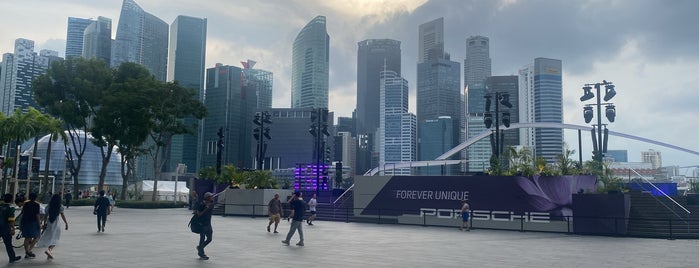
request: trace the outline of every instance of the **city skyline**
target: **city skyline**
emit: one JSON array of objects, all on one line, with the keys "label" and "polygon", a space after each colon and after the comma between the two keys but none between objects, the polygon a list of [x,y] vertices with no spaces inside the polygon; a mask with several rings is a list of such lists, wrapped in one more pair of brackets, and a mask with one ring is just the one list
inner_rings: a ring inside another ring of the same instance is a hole
[{"label": "city skyline", "polygon": [[[489,37],[491,43],[492,75],[512,75],[538,57],[561,59],[563,67],[564,123],[585,125],[580,100],[583,84],[605,80],[614,81],[618,94],[613,100],[617,106],[617,121],[609,126],[611,130],[665,142],[695,150],[699,149],[699,141],[692,139],[692,120],[699,109],[691,101],[699,99],[699,91],[693,90],[699,82],[694,72],[699,69],[699,55],[695,50],[699,42],[691,27],[699,22],[690,12],[699,8],[699,3],[691,1],[666,3],[658,1],[571,2],[543,1],[407,1],[375,4],[371,1],[328,2],[322,1],[274,1],[263,3],[236,1],[211,1],[205,6],[189,1],[141,0],[138,4],[145,10],[169,23],[179,14],[209,19],[206,68],[212,68],[217,62],[234,65],[241,60],[251,59],[257,61],[259,68],[275,73],[273,107],[290,107],[291,45],[298,31],[315,16],[322,15],[328,18],[328,33],[332,38],[330,42],[330,81],[329,108],[339,116],[350,116],[356,102],[356,43],[362,40],[374,38],[389,38],[402,42],[402,76],[415,85],[417,54],[417,25],[442,17],[445,25],[445,50],[450,52],[452,60],[460,62],[465,58],[465,41],[469,36],[478,35]],[[6,15],[1,18],[3,33],[0,37],[0,53],[12,53],[15,38],[25,38],[36,41],[35,50],[47,49],[56,50],[64,57],[67,17],[94,18],[101,16],[109,18],[117,25],[122,0],[94,3],[90,1],[34,1],[26,3],[6,2],[0,4]],[[609,149],[629,149],[629,162],[641,161],[639,152],[651,149],[662,152],[664,164],[693,165],[699,163],[699,157],[648,144],[611,137]],[[563,131],[568,147],[577,151],[577,132]],[[588,160],[591,143],[588,135],[583,135],[583,158]],[[411,111],[415,109],[415,92],[411,91]]]}]

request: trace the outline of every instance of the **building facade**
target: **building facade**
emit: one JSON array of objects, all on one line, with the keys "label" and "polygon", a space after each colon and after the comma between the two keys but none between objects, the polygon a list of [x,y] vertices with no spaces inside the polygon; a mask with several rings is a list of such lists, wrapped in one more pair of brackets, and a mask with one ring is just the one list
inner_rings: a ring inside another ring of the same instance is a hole
[{"label": "building facade", "polygon": [[[524,123],[542,122],[557,123],[563,123],[562,96],[562,67],[561,60],[544,58],[536,58],[533,63],[520,70],[519,96],[518,99],[520,104],[519,113],[519,122]],[[531,147],[535,157],[542,157],[549,163],[554,163],[557,156],[563,154],[563,130],[550,128],[520,129],[520,141],[522,145]]]},{"label": "building facade", "polygon": [[82,56],[83,48],[83,44],[84,32],[86,28],[94,22],[92,19],[87,19],[71,17],[68,17],[67,27],[66,46],[65,54],[66,58],[71,57],[78,57]]},{"label": "building facade", "polygon": [[[462,140],[472,137],[486,130],[483,121],[483,115],[485,110],[485,106],[486,78],[491,76],[491,60],[489,54],[489,38],[482,36],[471,36],[466,39],[466,56],[464,62],[464,97],[465,101],[463,126],[465,130],[463,131]],[[466,149],[462,157],[469,161],[464,165],[464,171],[473,172],[482,172],[490,166],[489,160],[491,153],[490,143],[488,139],[483,139],[473,144]]]},{"label": "building facade", "polygon": [[[198,94],[199,101],[204,101],[205,69],[207,19],[180,15],[173,22],[170,28],[170,36],[169,51],[167,69],[167,81],[177,81],[181,86],[194,89]],[[164,168],[167,171],[174,171],[179,163],[184,164],[192,170],[200,166],[200,154],[199,145],[203,142],[199,139],[203,126],[201,121],[191,117],[184,119],[186,125],[197,126],[196,134],[177,135],[172,137],[169,156]]]},{"label": "building facade", "polygon": [[329,72],[329,36],[327,33],[325,16],[317,16],[306,25],[299,33],[294,40],[292,52],[292,72],[291,95],[291,108],[328,108]]},{"label": "building facade", "polygon": [[[417,139],[417,127],[415,115],[408,112],[409,96],[408,82],[393,71],[381,71],[380,104],[379,147],[379,166],[382,167],[395,163],[416,161],[417,155],[416,141]],[[411,175],[411,168],[398,168],[383,174],[402,175]]]},{"label": "building facade", "polygon": [[[509,118],[510,123],[519,123],[519,103],[518,92],[519,88],[518,84],[519,80],[518,76],[491,76],[486,79],[486,94],[492,96],[490,111],[492,113],[494,125],[496,122],[495,106],[498,101],[495,97],[497,92],[501,96],[507,94],[512,107],[510,108],[498,103],[498,118],[500,126],[499,129],[501,133],[502,142],[501,147],[501,155],[511,147],[516,147],[520,145],[519,137],[520,138],[518,129],[509,130],[505,124],[505,115]],[[493,134],[490,138],[495,138]]]},{"label": "building facade", "polygon": [[[419,159],[435,159],[442,154],[454,147],[449,141],[453,140],[455,131],[453,130],[454,124],[452,118],[448,116],[441,116],[436,119],[428,119],[420,125],[424,128],[420,133],[421,135],[419,138],[422,146],[419,152]],[[421,167],[420,170],[421,175],[455,175],[452,169],[441,166],[428,167]]]},{"label": "building facade", "polygon": [[99,16],[96,21],[92,22],[89,26],[85,28],[83,36],[83,41],[82,56],[87,59],[93,58],[103,60],[108,66],[111,62],[111,48],[112,42],[111,38],[112,28],[112,21],[108,18]]},{"label": "building facade", "polygon": [[429,59],[438,58],[442,58],[444,54],[444,18],[439,18],[429,22],[419,25],[419,42],[418,47],[419,51],[418,64]]}]

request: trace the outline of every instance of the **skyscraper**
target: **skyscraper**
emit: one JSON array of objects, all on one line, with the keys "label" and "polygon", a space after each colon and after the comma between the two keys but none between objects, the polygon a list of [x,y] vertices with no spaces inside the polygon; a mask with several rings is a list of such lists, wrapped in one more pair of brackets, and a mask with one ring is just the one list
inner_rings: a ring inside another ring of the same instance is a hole
[{"label": "skyscraper", "polygon": [[[443,18],[420,25],[419,29],[421,57],[417,67],[417,108],[418,136],[422,139],[426,134],[421,133],[424,129],[423,124],[429,120],[435,120],[442,116],[447,116],[451,118],[453,123],[451,140],[446,141],[448,148],[453,148],[459,143],[462,108],[460,64],[450,60],[449,54],[443,51]],[[428,143],[424,143],[420,140],[418,144],[418,151],[427,150]],[[450,159],[458,159],[457,155]],[[417,160],[435,160],[433,159],[422,159]]]},{"label": "skyscraper", "polygon": [[67,29],[66,46],[65,54],[66,58],[69,57],[78,57],[82,56],[83,48],[83,41],[84,31],[88,26],[94,22],[92,19],[86,19],[80,18],[68,17]]},{"label": "skyscraper", "polygon": [[357,72],[357,133],[371,133],[375,132],[379,125],[379,102],[380,72],[384,70],[390,70],[395,72],[397,76],[401,76],[401,42],[396,40],[386,39],[368,39],[358,43]]},{"label": "skyscraper", "polygon": [[146,12],[132,0],[124,0],[121,11],[116,36],[112,50],[112,67],[116,67],[123,62],[131,62],[138,63],[144,66],[160,81],[166,81],[167,75],[168,35],[168,24],[151,14]]},{"label": "skyscraper", "polygon": [[[427,160],[436,158],[453,147],[450,141],[454,140],[454,124],[452,118],[448,116],[441,116],[436,119],[428,119],[420,124],[423,129],[419,132],[421,136],[419,138],[421,145],[418,158]],[[432,167],[420,167],[421,175],[442,175],[442,166],[434,166]],[[449,171],[453,171],[453,168],[446,168],[446,175],[454,175]]]},{"label": "skyscraper", "polygon": [[[490,111],[493,115],[493,121],[496,117],[495,112],[495,102],[499,102],[495,98],[497,92],[501,96],[507,94],[512,108],[510,108],[498,103],[498,117],[500,125],[504,125],[504,117],[508,115],[510,123],[519,123],[519,106],[520,106],[518,94],[519,87],[518,84],[518,76],[491,76],[486,79],[487,94],[493,96]],[[510,147],[515,147],[520,145],[519,129],[508,129],[502,126],[500,128],[501,138],[503,138],[501,147],[504,153]],[[490,143],[489,139],[484,139],[489,143]],[[492,134],[491,138],[495,138]],[[506,165],[509,163],[503,163]]]},{"label": "skyscraper", "polygon": [[[379,150],[379,166],[382,167],[393,163],[408,162],[416,160],[417,150],[416,146],[417,136],[417,124],[415,115],[408,112],[409,94],[408,82],[393,71],[381,71],[380,104]],[[411,175],[411,168],[399,168],[387,173],[397,175]]]},{"label": "skyscraper", "polygon": [[[519,100],[520,104],[519,115],[520,122],[541,122],[562,123],[563,119],[562,102],[562,67],[561,60],[544,58],[536,58],[533,63],[520,70],[519,87]],[[547,162],[552,163],[556,161],[556,156],[563,153],[563,133],[562,129],[525,129],[520,131],[520,139],[523,145],[532,147],[535,157],[543,157]]]},{"label": "skyscraper", "polygon": [[[176,81],[184,87],[195,89],[198,92],[199,100],[204,102],[204,85],[207,20],[205,19],[180,15],[173,22],[170,29],[169,60],[167,67],[167,76],[169,81]],[[194,171],[199,165],[198,145],[200,144],[199,135],[201,131],[202,125],[200,121],[191,117],[184,119],[186,125],[196,125],[200,128],[196,134],[178,135],[172,138],[170,150],[169,159],[166,163],[165,170],[174,170],[178,163],[182,163]]]},{"label": "skyscraper", "polygon": [[252,115],[254,111],[249,109],[257,104],[255,91],[247,90],[242,85],[242,68],[217,63],[214,68],[207,68],[205,105],[209,113],[203,123],[201,151],[201,163],[200,167],[215,166],[217,153],[218,131],[223,130],[224,151],[222,153],[222,165],[231,164],[238,168],[252,168]]},{"label": "skyscraper", "polygon": [[103,60],[109,65],[111,61],[111,37],[112,21],[108,18],[99,16],[97,20],[93,22],[84,30],[83,41],[82,56],[87,59],[94,58]]},{"label": "skyscraper", "polygon": [[273,73],[265,70],[258,69],[254,69],[255,61],[249,60],[242,62],[243,67],[242,71],[243,75],[243,86],[249,89],[257,95],[257,102],[253,108],[258,109],[267,109],[272,108],[273,80]]},{"label": "skyscraper", "polygon": [[26,39],[20,38],[15,40],[14,54],[7,53],[3,55],[3,60],[0,72],[0,91],[1,95],[0,100],[0,111],[7,116],[12,115],[15,109],[21,109],[25,111],[30,107],[39,108],[33,98],[32,85],[32,81],[37,77],[45,73],[53,60],[59,59],[57,51],[47,50],[41,50],[39,55],[34,51],[34,41]]},{"label": "skyscraper", "polygon": [[[491,60],[489,54],[489,38],[482,36],[472,36],[466,39],[466,57],[464,61],[464,80],[465,90],[464,94],[466,106],[465,111],[464,125],[465,129],[463,137],[464,140],[480,133],[486,129],[483,122],[483,114],[485,110],[485,99],[486,85],[485,81],[487,77],[491,76]],[[473,144],[467,148],[465,155],[469,161],[466,165],[465,171],[474,172],[481,172],[489,166],[489,159],[491,154],[490,143],[486,138]]]},{"label": "skyscraper", "polygon": [[329,36],[326,29],[326,16],[317,16],[306,25],[299,33],[293,43],[292,60],[291,108],[328,108],[329,58]]}]

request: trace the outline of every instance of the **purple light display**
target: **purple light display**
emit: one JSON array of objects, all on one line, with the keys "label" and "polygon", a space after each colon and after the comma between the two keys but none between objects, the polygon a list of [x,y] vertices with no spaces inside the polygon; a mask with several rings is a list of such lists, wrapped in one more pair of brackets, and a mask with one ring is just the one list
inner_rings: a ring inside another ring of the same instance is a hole
[{"label": "purple light display", "polygon": [[328,170],[329,166],[325,164],[319,166],[314,164],[296,164],[294,176],[295,178],[294,189],[299,190],[315,190],[318,188],[321,190],[328,190]]}]

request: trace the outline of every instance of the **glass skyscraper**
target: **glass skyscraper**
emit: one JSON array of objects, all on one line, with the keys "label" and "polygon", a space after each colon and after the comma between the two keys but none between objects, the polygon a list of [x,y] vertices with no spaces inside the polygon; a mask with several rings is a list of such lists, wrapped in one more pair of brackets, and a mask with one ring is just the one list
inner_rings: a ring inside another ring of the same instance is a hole
[{"label": "glass skyscraper", "polygon": [[[521,107],[519,113],[520,122],[539,122],[562,123],[563,119],[562,102],[562,65],[561,60],[544,58],[536,58],[533,63],[520,70],[519,87]],[[529,129],[521,131],[520,137],[522,144],[533,148],[534,157],[542,157],[550,163],[556,162],[556,155],[563,154],[563,129],[558,129],[539,128],[535,129]]]},{"label": "glass skyscraper", "polygon": [[[493,117],[493,125],[495,122],[496,117],[495,112],[495,104],[498,100],[495,99],[496,93],[500,93],[500,95],[509,94],[509,102],[512,104],[512,108],[508,108],[502,104],[498,104],[499,115],[497,115],[499,120],[501,137],[503,137],[501,148],[503,149],[502,153],[506,152],[509,147],[515,147],[520,145],[519,129],[514,129],[510,130],[503,126],[503,113],[509,113],[510,121],[512,123],[519,123],[519,105],[520,107],[518,92],[519,88],[518,83],[518,76],[491,76],[486,79],[487,94],[493,96],[490,110]],[[490,142],[488,138],[485,139],[488,143]],[[494,138],[494,134],[490,136]],[[503,164],[508,165],[508,163],[504,163]]]},{"label": "glass skyscraper", "polygon": [[[463,140],[479,134],[486,129],[483,122],[483,115],[485,110],[485,106],[486,78],[491,76],[491,60],[489,54],[489,38],[482,36],[472,36],[466,39],[466,57],[464,61],[465,110],[465,135]],[[491,153],[491,146],[488,139],[483,139],[471,145],[465,150],[465,154],[468,161],[465,171],[474,172],[482,172],[490,166],[489,161]]]},{"label": "glass skyscraper", "polygon": [[82,56],[87,59],[94,58],[103,60],[109,65],[111,61],[111,39],[112,21],[108,18],[99,16],[97,20],[93,22],[84,30]]},{"label": "glass skyscraper", "polygon": [[[66,46],[65,54],[66,58],[69,57],[78,57],[82,56],[83,48],[83,40],[84,32],[87,27],[94,22],[92,19],[87,19],[71,17],[68,17],[67,29]],[[111,41],[111,35],[110,38]]]},{"label": "glass skyscraper", "polygon": [[[381,71],[380,104],[379,150],[379,167],[389,166],[393,163],[408,162],[415,161],[417,152],[416,147],[417,127],[415,115],[408,112],[409,94],[408,82],[393,71]],[[398,168],[384,173],[395,175],[411,175],[411,168]]]},{"label": "glass skyscraper", "polygon": [[265,70],[258,69],[254,69],[255,61],[249,60],[242,62],[244,68],[242,69],[243,75],[243,86],[249,89],[257,95],[257,102],[254,108],[261,109],[267,109],[272,108],[273,80],[273,73]]},{"label": "glass skyscraper", "polygon": [[[436,119],[428,119],[421,123],[422,130],[419,137],[421,145],[422,145],[419,154],[419,159],[435,159],[442,154],[454,147],[449,141],[454,140],[454,124],[452,118],[448,116],[441,116]],[[442,175],[443,166],[435,166],[433,167],[420,167],[421,175]],[[445,168],[445,175],[455,175],[457,174],[452,174],[453,168]]]},{"label": "glass skyscraper", "polygon": [[57,51],[47,50],[41,50],[38,56],[34,49],[34,41],[26,39],[20,38],[15,40],[14,53],[5,53],[0,71],[0,111],[7,116],[13,115],[15,109],[21,109],[25,111],[30,107],[38,108],[34,99],[32,88],[32,81],[39,76],[45,73],[53,60],[60,59]]},{"label": "glass skyscraper", "polygon": [[115,40],[112,49],[112,67],[116,67],[123,62],[133,62],[138,63],[144,66],[160,81],[166,81],[167,75],[168,33],[168,24],[155,16],[146,12],[132,0],[124,0],[121,11]]},{"label": "glass skyscraper", "polygon": [[[181,86],[194,89],[198,94],[200,101],[204,102],[204,85],[207,20],[202,18],[198,18],[180,15],[173,22],[170,29],[170,38],[167,74],[168,81],[177,81]],[[190,117],[184,119],[185,124],[198,126],[197,134],[189,134],[173,136],[170,148],[169,158],[166,164],[165,170],[170,171],[174,171],[178,163],[183,163],[188,167],[188,171],[195,171],[199,165],[199,156],[198,151],[200,142],[199,137],[202,125],[199,120]]]},{"label": "glass skyscraper", "polygon": [[[419,25],[420,53],[421,57],[417,67],[417,109],[418,135],[421,139],[418,143],[418,152],[424,150],[433,151],[434,148],[428,148],[429,143],[422,144],[422,139],[426,134],[422,133],[424,129],[423,124],[429,120],[435,120],[442,116],[452,117],[452,139],[444,142],[452,148],[459,144],[462,111],[463,107],[461,93],[461,67],[459,63],[450,60],[450,55],[444,52],[443,45],[443,18]],[[433,159],[426,159],[418,158],[418,160],[435,160]],[[450,159],[458,159],[460,156],[455,156]]]},{"label": "glass skyscraper", "polygon": [[326,29],[326,16],[317,16],[306,25],[299,33],[293,43],[292,56],[292,74],[291,97],[291,108],[328,108],[329,58],[329,36]]}]

